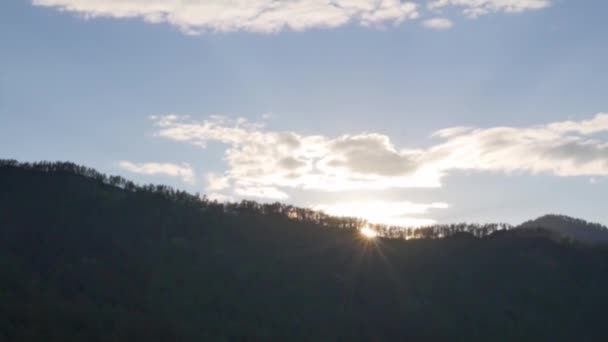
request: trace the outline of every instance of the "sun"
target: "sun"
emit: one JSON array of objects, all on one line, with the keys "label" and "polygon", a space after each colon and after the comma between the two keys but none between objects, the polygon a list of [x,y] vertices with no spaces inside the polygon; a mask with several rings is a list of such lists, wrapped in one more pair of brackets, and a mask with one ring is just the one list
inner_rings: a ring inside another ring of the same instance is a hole
[{"label": "sun", "polygon": [[369,239],[373,239],[377,237],[378,235],[377,231],[374,230],[368,227],[365,227],[360,230],[360,231],[363,236]]}]

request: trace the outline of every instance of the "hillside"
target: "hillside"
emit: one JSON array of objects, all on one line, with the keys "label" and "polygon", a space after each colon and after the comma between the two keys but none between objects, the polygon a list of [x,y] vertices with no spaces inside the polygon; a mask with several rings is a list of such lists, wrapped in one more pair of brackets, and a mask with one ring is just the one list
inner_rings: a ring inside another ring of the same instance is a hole
[{"label": "hillside", "polygon": [[538,228],[545,229],[561,236],[575,240],[591,243],[604,243],[608,242],[608,228],[599,224],[587,222],[583,220],[561,215],[546,215],[539,218],[525,222],[518,227],[526,229],[533,228]]},{"label": "hillside", "polygon": [[357,220],[333,218],[279,204],[262,206],[250,202],[222,205],[164,187],[140,187],[117,177],[108,177],[72,164],[24,165],[4,161],[0,166],[0,341],[248,341],[252,340],[331,341],[439,340],[452,341],[542,341],[601,340],[605,335],[602,312],[608,301],[604,293],[608,283],[608,248],[573,244],[545,237],[541,234],[502,232],[479,238],[455,228],[453,238],[412,240],[392,239],[365,239],[356,231]]}]

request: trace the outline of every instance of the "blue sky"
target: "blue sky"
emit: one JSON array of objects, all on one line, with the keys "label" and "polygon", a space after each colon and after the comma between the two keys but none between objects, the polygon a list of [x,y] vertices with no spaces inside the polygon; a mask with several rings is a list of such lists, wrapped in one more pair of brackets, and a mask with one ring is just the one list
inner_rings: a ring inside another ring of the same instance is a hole
[{"label": "blue sky", "polygon": [[226,1],[132,0],[10,0],[0,3],[0,157],[24,160],[69,160],[142,182],[162,183],[219,198],[275,200],[323,209],[336,214],[360,214],[375,221],[405,224],[463,221],[503,221],[514,223],[546,213],[562,213],[608,224],[608,209],[603,196],[608,189],[608,111],[608,43],[608,26],[604,18],[608,5],[604,1],[528,0],[443,1],[349,0],[310,0],[278,1],[273,8],[267,0]]}]

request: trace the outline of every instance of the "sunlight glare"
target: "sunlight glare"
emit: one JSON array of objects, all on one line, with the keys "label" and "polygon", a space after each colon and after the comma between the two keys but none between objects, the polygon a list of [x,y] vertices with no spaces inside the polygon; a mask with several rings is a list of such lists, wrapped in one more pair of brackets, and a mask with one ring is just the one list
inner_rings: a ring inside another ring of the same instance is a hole
[{"label": "sunlight glare", "polygon": [[363,227],[360,232],[363,236],[369,239],[372,239],[377,237],[378,235],[378,233],[374,230],[368,227]]},{"label": "sunlight glare", "polygon": [[443,203],[430,203],[424,204],[405,201],[386,201],[378,200],[376,201],[340,202],[328,205],[320,205],[315,207],[316,210],[320,210],[330,215],[344,217],[357,217],[362,218],[373,224],[384,224],[405,227],[414,227],[427,226],[436,223],[432,218],[424,217],[419,217],[422,215],[426,216],[430,210],[445,209],[450,205]]}]

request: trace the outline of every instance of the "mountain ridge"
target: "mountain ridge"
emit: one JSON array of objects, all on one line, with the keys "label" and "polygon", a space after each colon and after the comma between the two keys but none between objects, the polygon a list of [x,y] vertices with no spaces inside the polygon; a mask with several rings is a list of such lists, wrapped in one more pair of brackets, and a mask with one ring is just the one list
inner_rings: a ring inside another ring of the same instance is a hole
[{"label": "mountain ridge", "polygon": [[[220,204],[162,186],[136,186],[123,179],[104,176],[90,169],[70,164],[0,166],[0,341],[237,341],[270,340],[311,341],[445,340],[492,341],[534,340],[539,341],[600,340],[604,337],[603,309],[608,303],[604,294],[608,281],[608,245],[591,246],[547,237],[532,230],[490,230],[498,227],[478,225],[448,225],[436,231],[428,229],[417,239],[386,238],[366,239],[357,230],[358,220],[323,216],[313,211],[277,204],[262,205],[251,202]],[[451,235],[440,239],[446,228]]]},{"label": "mountain ridge", "polygon": [[518,229],[529,229],[536,228],[545,229],[564,237],[583,242],[592,243],[608,243],[608,227],[598,223],[589,222],[582,219],[576,218],[570,216],[557,214],[547,214],[532,220],[526,221],[515,228]]},{"label": "mountain ridge", "polygon": [[328,215],[320,211],[307,208],[302,208],[282,203],[262,204],[252,201],[244,200],[240,202],[224,202],[210,201],[204,196],[174,189],[168,186],[150,184],[138,185],[131,181],[119,176],[108,176],[94,169],[69,162],[52,162],[22,163],[15,160],[0,159],[0,168],[27,171],[47,172],[51,174],[59,174],[63,173],[74,176],[81,176],[112,188],[130,192],[151,193],[195,206],[217,206],[225,206],[224,211],[229,212],[235,212],[234,207],[241,206],[256,208],[263,212],[273,211],[280,212],[288,217],[294,217],[298,219],[306,219],[314,217],[324,221],[319,223],[324,226],[332,225],[354,228],[370,227],[379,232],[381,236],[391,238],[427,238],[446,237],[453,234],[462,233],[468,230],[476,237],[484,237],[496,232],[504,230],[537,228],[547,230],[561,236],[585,242],[608,242],[608,228],[603,225],[564,215],[556,214],[548,214],[524,222],[516,226],[503,223],[470,224],[465,223],[438,224],[422,227],[404,227],[379,224],[372,224],[361,218],[353,217],[340,217]]}]

